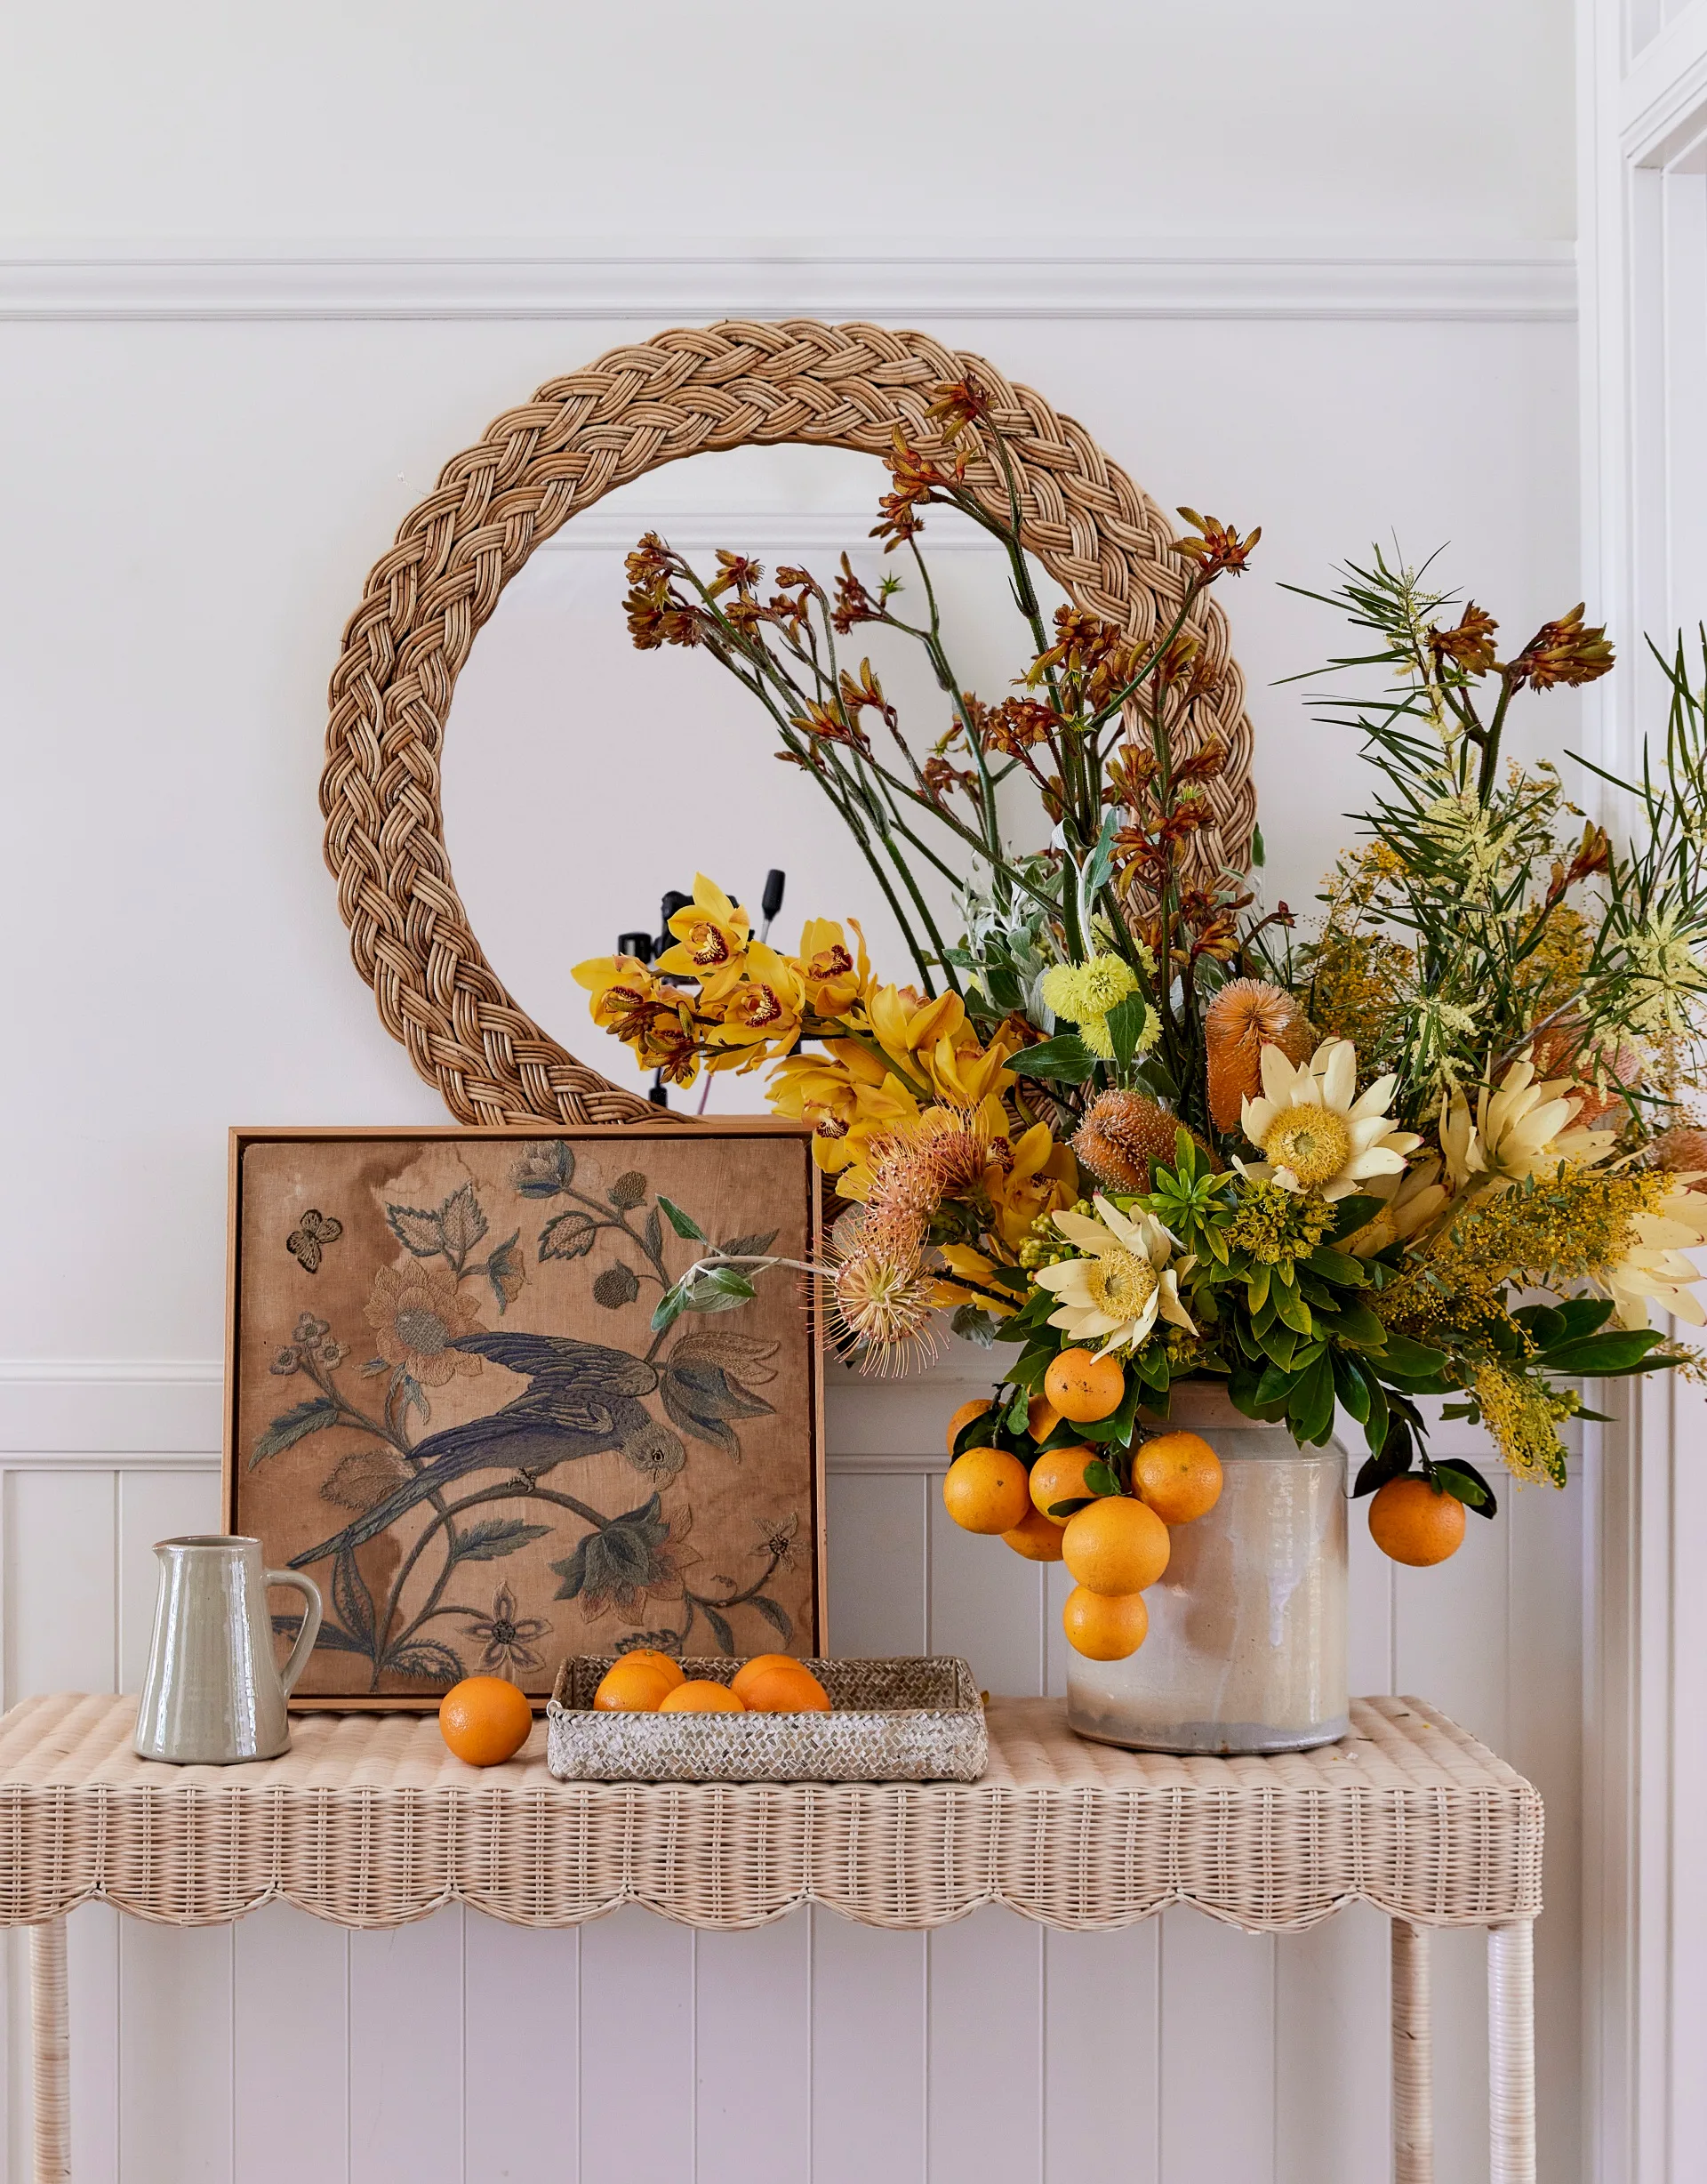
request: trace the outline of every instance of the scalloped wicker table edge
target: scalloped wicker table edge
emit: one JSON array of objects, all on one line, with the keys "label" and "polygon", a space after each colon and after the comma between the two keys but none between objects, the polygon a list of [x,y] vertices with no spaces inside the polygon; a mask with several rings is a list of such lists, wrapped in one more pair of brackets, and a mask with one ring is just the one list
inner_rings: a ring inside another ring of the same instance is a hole
[{"label": "scalloped wicker table edge", "polygon": [[69,2179],[65,1915],[95,1899],[160,1923],[226,1923],[276,1899],[351,1927],[395,1927],[457,1900],[514,1924],[570,1926],[631,1902],[696,1927],[749,1929],[812,1901],[874,1926],[927,1930],[993,1902],[1064,1930],[1118,1930],[1181,1902],[1251,1931],[1301,1931],[1361,1899],[1391,1918],[1394,2174],[1399,2184],[1429,2184],[1433,2176],[1429,1929],[1474,1926],[1487,1930],[1492,2184],[1534,2184],[1533,1922],[1541,1910],[1542,1801],[1531,1784],[1424,1701],[1386,1698],[1352,1701],[1352,1735],[1320,1750],[1265,1758],[1185,1758],[1116,1750],[1074,1737],[1059,1700],[995,1698],[989,1703],[990,1768],[975,1783],[564,1783],[547,1772],[542,1724],[514,1762],[476,1774],[448,1755],[431,1716],[319,1715],[294,1719],[293,1750],[277,1760],[225,1769],[140,1762],[131,1751],[133,1698],[62,1694],[27,1700],[0,1718],[0,1924],[31,1927],[36,2184]]}]

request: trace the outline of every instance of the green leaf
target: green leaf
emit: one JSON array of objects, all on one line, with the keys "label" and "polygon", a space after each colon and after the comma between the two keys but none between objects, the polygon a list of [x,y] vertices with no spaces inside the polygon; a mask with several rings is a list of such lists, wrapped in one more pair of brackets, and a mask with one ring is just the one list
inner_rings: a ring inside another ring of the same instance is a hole
[{"label": "green leaf", "polygon": [[1430,1380],[1437,1377],[1446,1363],[1446,1353],[1389,1330],[1384,1348],[1380,1352],[1380,1365],[1386,1377],[1404,1382]]},{"label": "green leaf", "polygon": [[1312,1250],[1302,1264],[1320,1278],[1342,1287],[1359,1288],[1366,1285],[1367,1273],[1361,1261],[1351,1256],[1336,1251],[1324,1244]]},{"label": "green leaf", "polygon": [[1334,1222],[1327,1239],[1330,1243],[1338,1243],[1368,1224],[1382,1209],[1382,1201],[1371,1196],[1356,1195],[1335,1202],[1334,1209]]},{"label": "green leaf", "polygon": [[1591,1335],[1545,1351],[1535,1361],[1550,1375],[1565,1377],[1589,1377],[1620,1375],[1639,1369],[1647,1353],[1663,1338],[1656,1329],[1632,1330],[1621,1329]]},{"label": "green leaf", "polygon": [[718,1249],[725,1257],[737,1259],[760,1257],[769,1251],[779,1232],[774,1229],[769,1232],[750,1233],[732,1239],[719,1245]]},{"label": "green leaf", "polygon": [[1150,1009],[1141,993],[1134,991],[1108,1013],[1106,1020],[1115,1060],[1123,1069],[1130,1065],[1134,1056],[1138,1043],[1150,1020]]},{"label": "green leaf", "polygon": [[274,1417],[267,1429],[256,1441],[251,1457],[251,1470],[267,1457],[281,1453],[305,1438],[338,1422],[341,1407],[329,1397],[317,1395]]},{"label": "green leaf", "polygon": [[1120,1492],[1120,1483],[1118,1475],[1105,1461],[1092,1461],[1085,1465],[1083,1473],[1084,1482],[1091,1489],[1094,1496],[1103,1497],[1117,1495]]},{"label": "green leaf", "polygon": [[1352,1360],[1336,1347],[1330,1351],[1336,1397],[1340,1405],[1360,1425],[1366,1423],[1371,1409],[1368,1386]]},{"label": "green leaf", "polygon": [[653,1332],[662,1332],[669,1327],[686,1307],[685,1297],[686,1277],[683,1277],[666,1290],[652,1314],[651,1326]]},{"label": "green leaf", "polygon": [[1090,1080],[1098,1059],[1078,1034],[1062,1034],[1009,1056],[1006,1065],[1015,1074],[1070,1083],[1081,1083]]},{"label": "green leaf", "polygon": [[1491,1520],[1497,1513],[1497,1502],[1486,1480],[1475,1467],[1458,1459],[1448,1461],[1432,1459],[1431,1468],[1434,1478],[1449,1493],[1480,1515]]},{"label": "green leaf", "polygon": [[752,1282],[734,1267],[715,1266],[692,1279],[685,1292],[685,1309],[698,1313],[711,1313],[733,1309],[756,1295]]},{"label": "green leaf", "polygon": [[1066,1499],[1049,1506],[1046,1514],[1052,1518],[1063,1522],[1079,1511],[1090,1506],[1094,1497],[1090,1496]]},{"label": "green leaf", "polygon": [[657,1205],[662,1211],[678,1237],[691,1241],[709,1242],[708,1235],[693,1218],[661,1192],[657,1196]]},{"label": "green leaf", "polygon": [[1288,1405],[1288,1415],[1298,1440],[1317,1446],[1326,1441],[1332,1429],[1334,1413],[1334,1382],[1330,1359],[1326,1352],[1318,1355],[1294,1391]]},{"label": "green leaf", "polygon": [[977,1305],[967,1302],[955,1309],[950,1324],[954,1334],[987,1348],[992,1345],[996,1337],[998,1322],[990,1313]]}]

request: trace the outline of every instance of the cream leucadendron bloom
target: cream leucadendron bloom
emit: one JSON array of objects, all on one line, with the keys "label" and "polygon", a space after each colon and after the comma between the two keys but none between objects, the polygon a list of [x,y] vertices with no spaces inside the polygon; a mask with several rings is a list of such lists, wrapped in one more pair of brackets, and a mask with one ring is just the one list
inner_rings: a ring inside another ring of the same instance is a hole
[{"label": "cream leucadendron bloom", "polygon": [[1249,1177],[1270,1180],[1291,1192],[1317,1192],[1331,1202],[1353,1194],[1369,1179],[1402,1173],[1407,1155],[1422,1142],[1416,1134],[1396,1128],[1385,1110],[1398,1080],[1389,1073],[1356,1097],[1356,1048],[1345,1040],[1327,1040],[1307,1063],[1295,1068],[1276,1045],[1262,1046],[1260,1060],[1263,1096],[1244,1101],[1240,1122],[1247,1138],[1265,1155],[1262,1163],[1235,1163]]},{"label": "cream leucadendron bloom", "polygon": [[1583,1098],[1583,1088],[1569,1078],[1536,1083],[1534,1064],[1526,1058],[1511,1064],[1494,1091],[1484,1086],[1479,1094],[1473,1120],[1466,1095],[1458,1089],[1443,1098],[1439,1135],[1452,1189],[1462,1190],[1473,1176],[1484,1175],[1499,1184],[1519,1182],[1532,1176],[1554,1173],[1562,1161],[1591,1166],[1604,1159],[1616,1144],[1616,1133],[1573,1127]]},{"label": "cream leucadendron bloom", "polygon": [[1697,1326],[1707,1325],[1707,1312],[1692,1287],[1702,1276],[1685,1251],[1707,1243],[1707,1200],[1687,1189],[1680,1189],[1663,1200],[1655,1208],[1636,1214],[1632,1223],[1634,1240],[1623,1260],[1605,1275],[1605,1286],[1615,1304],[1619,1321],[1629,1329],[1647,1328],[1650,1299],[1663,1311]]},{"label": "cream leucadendron bloom", "polygon": [[1056,1228],[1086,1256],[1038,1268],[1034,1279],[1060,1300],[1048,1323],[1065,1330],[1077,1343],[1098,1342],[1108,1350],[1135,1347],[1149,1337],[1159,1317],[1192,1333],[1197,1331],[1178,1295],[1178,1277],[1196,1265],[1193,1257],[1169,1264],[1178,1241],[1149,1213],[1123,1214],[1099,1193],[1094,1200],[1095,1218],[1064,1210],[1053,1216]]}]

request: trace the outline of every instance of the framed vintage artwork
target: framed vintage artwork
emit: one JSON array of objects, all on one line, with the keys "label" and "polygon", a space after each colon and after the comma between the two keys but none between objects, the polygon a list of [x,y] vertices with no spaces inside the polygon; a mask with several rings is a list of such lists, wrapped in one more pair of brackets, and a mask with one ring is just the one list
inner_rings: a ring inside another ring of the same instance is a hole
[{"label": "framed vintage artwork", "polygon": [[723,1250],[811,1261],[820,1244],[818,1178],[805,1128],[758,1119],[565,1128],[236,1129],[231,1133],[225,1511],[228,1530],[260,1538],[268,1566],[306,1571],[325,1598],[323,1632],[292,1704],[325,1709],[428,1707],[465,1674],[501,1674],[542,1704],[563,1657],[645,1644],[685,1653],[822,1652],[824,1642],[821,1335],[812,1284],[773,1268],[733,1306],[714,1294],[654,1332],[658,1302],[709,1247],[679,1230],[697,1230]]}]

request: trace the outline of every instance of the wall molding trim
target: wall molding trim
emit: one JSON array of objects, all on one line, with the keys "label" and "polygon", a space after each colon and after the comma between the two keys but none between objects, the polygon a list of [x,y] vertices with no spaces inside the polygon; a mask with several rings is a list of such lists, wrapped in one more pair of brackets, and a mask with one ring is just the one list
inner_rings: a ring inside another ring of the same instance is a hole
[{"label": "wall molding trim", "polygon": [[0,321],[688,320],[730,316],[959,319],[1170,319],[1572,321],[1576,314],[1575,247],[1562,243],[1480,253],[1447,246],[1382,253],[1222,242],[1111,245],[1106,253],[1067,257],[1042,253],[1034,240],[904,256],[775,244],[666,256],[645,245],[590,253],[567,245],[370,245],[345,249],[236,242],[203,251],[92,246],[60,255],[0,256]]}]

